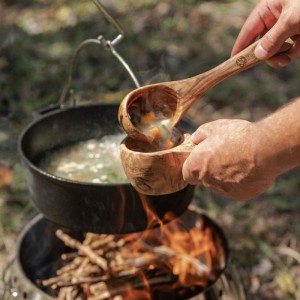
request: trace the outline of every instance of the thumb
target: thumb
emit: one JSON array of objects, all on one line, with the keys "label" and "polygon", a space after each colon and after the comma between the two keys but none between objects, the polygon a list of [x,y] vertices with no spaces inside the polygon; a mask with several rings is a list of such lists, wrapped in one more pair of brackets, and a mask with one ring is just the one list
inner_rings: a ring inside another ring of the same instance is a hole
[{"label": "thumb", "polygon": [[204,177],[207,171],[208,161],[207,157],[210,155],[210,145],[209,139],[206,139],[198,145],[193,149],[188,157],[185,161],[183,165],[182,171],[183,179],[190,184],[194,185],[201,184]]},{"label": "thumb", "polygon": [[295,25],[291,25],[294,23],[290,20],[287,20],[286,17],[281,17],[273,27],[262,37],[260,42],[257,46],[255,50],[255,55],[258,59],[263,60],[268,59],[276,54],[279,50],[285,41],[290,37],[298,33],[299,33],[299,28]]},{"label": "thumb", "polygon": [[205,140],[209,135],[208,129],[205,123],[204,125],[202,125],[192,134],[191,138],[193,143],[198,144]]}]

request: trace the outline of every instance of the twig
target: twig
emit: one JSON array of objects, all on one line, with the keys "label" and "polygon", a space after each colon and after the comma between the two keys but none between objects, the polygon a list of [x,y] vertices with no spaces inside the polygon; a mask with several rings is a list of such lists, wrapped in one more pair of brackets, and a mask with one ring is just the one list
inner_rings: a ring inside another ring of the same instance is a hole
[{"label": "twig", "polygon": [[61,239],[66,245],[70,247],[75,248],[88,257],[91,261],[92,262],[96,264],[104,270],[107,270],[107,263],[105,259],[99,256],[88,246],[83,244],[67,235],[68,234],[63,233],[63,231],[59,229],[56,232],[57,237]]},{"label": "twig", "polygon": [[[170,273],[157,276],[153,276],[153,271],[142,275],[128,276],[120,278],[111,279],[106,282],[98,283],[96,287],[91,286],[91,289],[96,296],[88,297],[88,300],[102,300],[119,295],[127,291],[129,287],[132,289],[138,289],[151,286],[164,284],[168,284],[176,282],[178,278],[177,276]],[[147,280],[145,280],[144,276],[146,276]]]},{"label": "twig", "polygon": [[198,259],[193,257],[189,255],[184,253],[180,253],[176,252],[172,249],[166,246],[159,246],[155,247],[151,247],[148,249],[151,249],[154,253],[162,255],[162,254],[167,256],[167,257],[171,258],[176,256],[190,263],[194,267],[197,272],[198,275],[201,275],[206,272],[209,272],[210,270],[207,265],[205,265],[198,260]]}]

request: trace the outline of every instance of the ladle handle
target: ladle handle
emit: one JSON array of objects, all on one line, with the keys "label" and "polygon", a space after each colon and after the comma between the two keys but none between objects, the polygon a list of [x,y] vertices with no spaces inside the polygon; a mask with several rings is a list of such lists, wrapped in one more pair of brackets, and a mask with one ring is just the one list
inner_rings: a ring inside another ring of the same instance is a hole
[{"label": "ladle handle", "polygon": [[[188,97],[182,105],[184,107],[184,111],[187,111],[195,101],[213,87],[227,78],[239,73],[252,67],[262,62],[262,61],[255,56],[254,51],[260,40],[258,40],[240,52],[236,55],[227,60],[221,64],[210,70],[197,76],[182,81],[184,88],[181,93],[189,93],[191,97]],[[278,51],[277,54],[287,52],[293,45],[293,41],[289,38],[282,46]]]}]

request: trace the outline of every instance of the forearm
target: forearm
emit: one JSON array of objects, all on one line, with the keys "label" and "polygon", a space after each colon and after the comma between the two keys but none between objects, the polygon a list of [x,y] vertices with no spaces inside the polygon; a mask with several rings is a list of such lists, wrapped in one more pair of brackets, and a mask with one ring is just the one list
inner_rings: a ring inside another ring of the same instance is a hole
[{"label": "forearm", "polygon": [[261,155],[258,159],[260,160],[259,164],[264,164],[277,176],[285,172],[290,169],[300,165],[300,98],[298,98],[267,117],[256,123],[261,134],[260,141]]}]

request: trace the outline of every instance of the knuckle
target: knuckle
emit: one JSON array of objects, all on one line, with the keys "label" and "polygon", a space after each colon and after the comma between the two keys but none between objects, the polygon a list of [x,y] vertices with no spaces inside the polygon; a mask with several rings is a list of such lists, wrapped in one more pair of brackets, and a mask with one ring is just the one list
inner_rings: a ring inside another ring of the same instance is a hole
[{"label": "knuckle", "polygon": [[202,137],[206,137],[205,138],[209,135],[209,128],[210,128],[208,124],[204,124],[202,125],[195,131],[194,136],[197,140],[198,139]]},{"label": "knuckle", "polygon": [[197,131],[199,131],[199,133],[203,133],[207,135],[211,132],[215,130],[216,127],[225,125],[231,122],[230,121],[229,119],[217,119],[219,120],[212,121],[204,124],[199,127]]},{"label": "knuckle", "polygon": [[294,10],[288,10],[290,11],[285,11],[282,15],[282,19],[283,23],[287,28],[294,29],[299,29],[300,27],[300,17],[298,12]]},{"label": "knuckle", "polygon": [[271,32],[267,32],[264,37],[264,48],[268,51],[269,51],[276,46],[276,38]]}]

